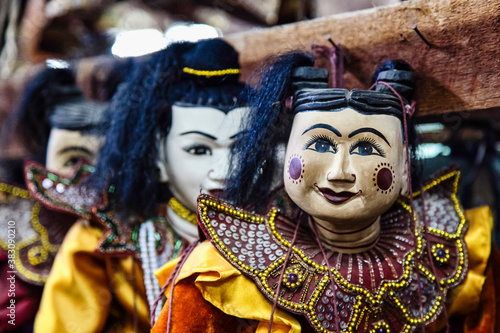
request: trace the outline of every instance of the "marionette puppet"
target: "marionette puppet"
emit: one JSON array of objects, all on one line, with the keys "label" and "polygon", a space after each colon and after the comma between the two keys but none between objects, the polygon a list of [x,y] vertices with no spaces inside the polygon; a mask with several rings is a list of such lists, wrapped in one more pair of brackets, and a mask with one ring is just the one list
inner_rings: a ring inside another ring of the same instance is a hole
[{"label": "marionette puppet", "polygon": [[[152,272],[179,254],[188,243],[197,238],[196,200],[200,192],[215,195],[221,194],[225,183],[231,147],[240,132],[241,120],[247,112],[245,97],[242,93],[245,85],[238,82],[240,72],[237,52],[220,38],[195,42],[176,43],[154,54],[137,69],[115,96],[111,104],[112,119],[95,171],[87,181],[74,185],[79,188],[86,186],[91,193],[100,193],[104,190],[102,201],[88,210],[90,222],[82,220],[77,222],[69,232],[61,248],[43,295],[41,307],[35,323],[35,332],[68,332],[76,325],[86,332],[122,332],[150,330],[150,307],[160,292],[160,286]],[[44,195],[57,199],[59,207],[71,205],[53,192]]]},{"label": "marionette puppet", "polygon": [[[30,154],[25,158],[29,161],[27,168],[39,168],[43,163],[50,172],[62,175],[70,175],[79,161],[84,161],[89,164],[95,163],[98,151],[103,140],[102,128],[106,119],[104,111],[107,104],[93,101],[84,98],[82,91],[76,86],[75,75],[71,69],[45,68],[26,86],[19,108],[12,112],[4,127],[3,134],[7,140],[16,136]],[[10,275],[6,272],[15,272],[15,277],[7,284],[2,284],[2,306],[0,311],[2,331],[18,330],[22,327],[32,330],[33,322],[40,300],[43,287],[47,279],[58,249],[71,225],[77,220],[75,216],[57,212],[37,201],[24,186],[7,180],[0,180],[0,212],[4,226],[0,240],[2,260],[1,265],[6,277]],[[103,81],[102,84],[110,94],[115,90],[121,76],[115,75],[113,82]],[[40,185],[44,188],[55,186],[49,177]],[[60,185],[53,189],[64,194],[66,185]],[[10,285],[15,285],[15,292],[9,292]],[[115,67],[123,71],[126,67],[120,65]],[[87,173],[91,168],[87,167],[81,171]]]},{"label": "marionette puppet", "polygon": [[[199,197],[199,225],[206,241],[189,247],[179,259],[164,266],[156,273],[168,300],[152,332],[389,332],[436,331],[446,326],[454,332],[457,327],[447,325],[448,318],[462,330],[466,313],[466,329],[477,328],[474,318],[490,329],[495,307],[488,295],[495,290],[484,277],[491,273],[492,266],[486,267],[490,249],[491,214],[487,208],[478,208],[464,213],[456,197],[459,172],[454,170],[442,173],[412,191],[410,163],[415,146],[411,120],[412,113],[413,75],[411,68],[404,61],[388,62],[375,73],[374,90],[351,90],[327,87],[325,71],[312,67],[313,62],[309,54],[291,53],[281,57],[263,72],[262,79],[256,89],[256,99],[249,102],[255,106],[239,140],[235,144],[235,171],[229,179],[228,198],[233,204],[205,195]],[[272,162],[281,142],[287,142],[286,155],[282,164],[285,192],[298,207],[292,213],[271,208],[267,214],[260,215],[238,207],[255,206],[270,192],[270,181],[280,164]],[[457,322],[452,315],[463,315]]]}]

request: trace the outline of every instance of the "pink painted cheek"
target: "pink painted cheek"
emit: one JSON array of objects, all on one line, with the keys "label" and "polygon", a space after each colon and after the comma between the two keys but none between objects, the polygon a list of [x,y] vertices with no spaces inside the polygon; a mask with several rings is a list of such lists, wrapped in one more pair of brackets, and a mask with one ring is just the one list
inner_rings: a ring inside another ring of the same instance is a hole
[{"label": "pink painted cheek", "polygon": [[374,186],[377,186],[377,191],[381,191],[384,194],[391,193],[394,188],[395,181],[394,180],[394,176],[393,169],[391,165],[387,163],[381,163],[375,169],[373,175]]},{"label": "pink painted cheek", "polygon": [[290,158],[288,162],[288,169],[289,179],[291,179],[294,184],[300,183],[302,181],[305,170],[305,164],[304,160],[301,156],[297,154],[293,154]]},{"label": "pink painted cheek", "polygon": [[302,164],[298,157],[297,159],[296,157],[292,159],[289,166],[289,173],[291,178],[295,180],[299,179],[301,175],[302,171]]}]

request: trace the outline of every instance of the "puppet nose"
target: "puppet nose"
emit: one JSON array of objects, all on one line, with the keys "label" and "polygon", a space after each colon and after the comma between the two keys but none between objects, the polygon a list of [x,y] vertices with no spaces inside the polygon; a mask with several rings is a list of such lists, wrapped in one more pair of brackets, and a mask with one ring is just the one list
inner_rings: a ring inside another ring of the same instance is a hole
[{"label": "puppet nose", "polygon": [[208,174],[208,178],[214,181],[225,181],[227,178],[229,170],[229,156],[226,154],[221,154],[221,155],[217,157],[217,161],[213,164],[211,169],[209,169]]},{"label": "puppet nose", "polygon": [[349,157],[338,154],[333,158],[332,163],[328,171],[327,176],[327,181],[336,181],[353,183],[357,179],[353,169],[351,167],[351,162]]}]

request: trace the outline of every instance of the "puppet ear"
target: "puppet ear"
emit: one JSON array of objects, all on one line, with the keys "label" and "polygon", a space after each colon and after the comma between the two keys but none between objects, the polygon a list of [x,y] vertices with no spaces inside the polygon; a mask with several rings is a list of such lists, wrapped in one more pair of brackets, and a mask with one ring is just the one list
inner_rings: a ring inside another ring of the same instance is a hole
[{"label": "puppet ear", "polygon": [[167,183],[169,179],[167,171],[167,160],[165,152],[166,150],[166,140],[165,138],[161,139],[159,137],[158,158],[156,164],[158,171],[159,179],[161,183]]}]

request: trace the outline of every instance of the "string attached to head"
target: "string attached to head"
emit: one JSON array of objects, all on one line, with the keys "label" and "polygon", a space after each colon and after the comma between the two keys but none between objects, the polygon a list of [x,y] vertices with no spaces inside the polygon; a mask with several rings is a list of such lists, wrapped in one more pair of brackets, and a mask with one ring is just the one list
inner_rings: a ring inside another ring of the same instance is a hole
[{"label": "string attached to head", "polygon": [[[315,236],[317,244],[318,244],[320,249],[323,256],[323,258],[326,263],[328,269],[328,273],[331,283],[332,287],[332,291],[335,292],[334,287],[335,289],[334,278],[333,280],[332,269],[328,259],[325,252],[320,238],[316,227],[316,223],[312,223],[312,219],[310,217],[309,222],[309,224]],[[339,325],[338,307],[337,302],[337,298],[333,296],[334,304],[334,316],[335,320],[336,332],[340,332]]]},{"label": "string attached to head", "polygon": [[[404,135],[406,139],[405,142],[405,147],[407,159],[409,194],[411,210],[411,215],[412,221],[416,222],[415,217],[415,208],[413,200],[413,195],[411,173],[410,153],[408,141],[408,132],[407,117],[413,115],[415,111],[415,100],[410,104],[405,104],[400,94],[389,84],[383,81],[377,81],[370,89],[377,84],[381,84],[387,87],[393,94],[397,96],[401,103],[403,114]],[[428,223],[425,211],[425,193],[422,184],[420,184],[421,189],[422,207],[422,219],[424,226],[424,236],[426,244],[427,252],[432,271],[435,277],[437,273],[431,254],[430,242],[427,240],[428,230]],[[423,316],[422,292],[421,291],[420,276],[417,274],[420,312],[422,331],[425,332],[425,324]],[[447,312],[445,307],[444,311],[444,315],[446,319],[446,332],[449,333],[449,325]],[[445,299],[444,294],[436,278],[437,289],[443,300]],[[444,308],[445,304],[443,304]]]},{"label": "string attached to head", "polygon": [[[286,270],[286,265],[288,261],[291,254],[292,249],[295,243],[299,228],[300,227],[300,223],[303,212],[301,211],[298,218],[298,222],[295,228],[294,234],[291,242],[286,254],[284,264],[283,262],[283,267],[281,271],[280,277],[284,276],[285,268]],[[273,319],[275,311],[277,306],[278,300],[281,290],[282,283],[278,281],[278,286],[273,304],[272,311],[270,316],[268,329],[268,333],[271,333]]]},{"label": "string attached to head", "polygon": [[[415,214],[415,208],[413,198],[412,180],[411,173],[410,152],[409,148],[407,116],[413,113],[412,109],[407,107],[409,104],[404,103],[403,99],[399,93],[389,84],[383,81],[378,81],[373,85],[381,84],[387,87],[400,101],[403,113],[403,125],[405,141],[404,140],[407,162],[407,167],[408,179],[409,193],[411,212],[411,219],[413,223],[416,223]],[[422,332],[425,332],[425,326],[423,312],[423,308],[421,286],[419,273],[417,275],[418,297],[419,299],[420,315]],[[416,259],[418,267],[418,255]],[[416,225],[415,228],[419,228]]]},{"label": "string attached to head", "polygon": [[342,48],[334,42],[329,35],[327,40],[331,43],[332,47],[330,47],[323,45],[311,45],[311,51],[313,52],[315,60],[314,66],[318,68],[323,68],[327,69],[329,73],[328,82],[328,86],[331,88],[344,88],[344,59],[345,57]]}]

